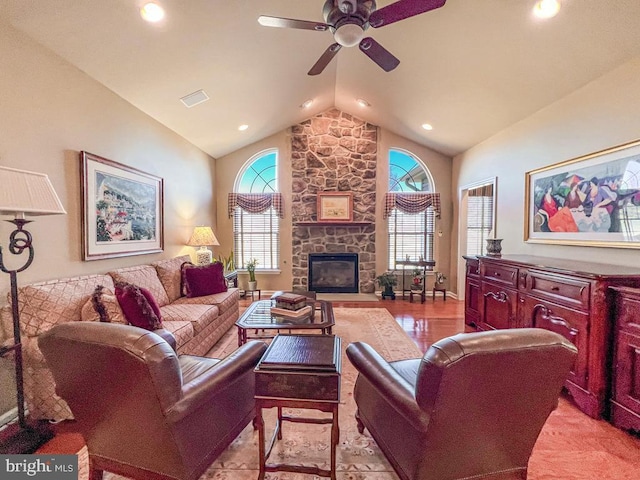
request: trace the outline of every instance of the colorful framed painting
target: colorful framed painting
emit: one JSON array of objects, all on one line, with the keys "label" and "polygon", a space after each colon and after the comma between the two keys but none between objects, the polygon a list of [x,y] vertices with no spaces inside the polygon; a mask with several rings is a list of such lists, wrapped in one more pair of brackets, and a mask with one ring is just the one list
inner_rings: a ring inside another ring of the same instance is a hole
[{"label": "colorful framed painting", "polygon": [[88,261],[109,258],[162,252],[164,247],[163,226],[163,179],[122,164],[82,151],[80,155],[82,196],[81,197],[83,249],[83,260]]},{"label": "colorful framed painting", "polygon": [[532,171],[526,173],[525,192],[525,242],[539,243],[626,248],[640,248],[640,144],[639,140]]},{"label": "colorful framed painting", "polygon": [[317,195],[317,222],[349,222],[353,221],[353,194],[350,192],[319,192]]}]

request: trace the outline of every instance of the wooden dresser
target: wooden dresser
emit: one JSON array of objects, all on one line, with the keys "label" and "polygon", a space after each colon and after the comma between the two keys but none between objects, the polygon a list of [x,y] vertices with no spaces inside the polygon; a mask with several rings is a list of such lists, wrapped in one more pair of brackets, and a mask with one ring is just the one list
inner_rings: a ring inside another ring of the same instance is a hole
[{"label": "wooden dresser", "polygon": [[640,287],[640,268],[633,268],[569,260],[519,255],[508,255],[499,257],[482,256],[478,257],[465,257],[467,264],[465,312],[465,322],[480,330],[533,327],[544,328],[561,334],[574,343],[578,349],[578,356],[565,385],[566,389],[580,409],[590,416],[596,418],[607,416],[611,377],[611,364],[615,303],[616,297],[610,287]]},{"label": "wooden dresser", "polygon": [[640,432],[640,288],[613,287],[616,296],[615,305],[615,327],[612,368],[613,369],[610,407],[611,422],[618,427]]}]

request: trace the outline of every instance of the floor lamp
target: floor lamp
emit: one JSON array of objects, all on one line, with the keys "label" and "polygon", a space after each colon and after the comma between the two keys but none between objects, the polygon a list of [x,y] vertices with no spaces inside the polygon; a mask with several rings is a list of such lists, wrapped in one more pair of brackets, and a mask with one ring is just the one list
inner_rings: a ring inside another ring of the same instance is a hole
[{"label": "floor lamp", "polygon": [[33,453],[38,447],[52,436],[50,431],[27,422],[24,406],[23,369],[17,282],[17,274],[27,269],[34,259],[34,250],[31,234],[23,228],[31,221],[25,219],[25,215],[50,215],[66,213],[47,175],[38,173],[4,167],[0,167],[0,214],[14,215],[15,219],[6,221],[15,224],[15,230],[10,234],[8,249],[11,254],[18,255],[27,254],[26,259],[20,268],[8,269],[2,247],[0,247],[0,270],[10,275],[10,292],[13,326],[13,344],[0,348],[0,357],[10,352],[14,353],[18,416],[18,428],[10,430],[10,434],[0,443],[0,454],[16,454]]}]

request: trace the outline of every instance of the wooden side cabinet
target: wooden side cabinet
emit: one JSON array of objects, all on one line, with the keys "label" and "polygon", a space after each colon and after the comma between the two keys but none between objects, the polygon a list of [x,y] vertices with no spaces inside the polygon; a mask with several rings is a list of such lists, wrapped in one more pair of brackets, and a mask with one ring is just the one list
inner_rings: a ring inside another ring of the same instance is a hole
[{"label": "wooden side cabinet", "polygon": [[[612,375],[611,368],[615,294],[609,287],[640,287],[640,269],[618,266],[521,255],[500,256],[488,256],[474,257],[478,265],[473,264],[471,258],[467,259],[467,290],[476,283],[479,290],[477,313],[471,307],[469,298],[465,307],[465,321],[480,330],[535,327],[555,331],[571,341],[578,349],[578,355],[564,386],[580,409],[591,417],[600,418],[607,416]],[[633,379],[633,393],[636,403],[640,397],[640,378],[636,370]],[[640,349],[625,350],[627,356],[636,356],[628,360],[640,366]],[[637,345],[640,333],[634,330],[636,336],[631,343]],[[480,273],[477,277],[472,274],[475,268]]]},{"label": "wooden side cabinet", "polygon": [[479,281],[480,277],[479,266],[479,260],[475,257],[464,257],[466,261],[465,297],[465,324],[472,327],[476,327],[479,318],[480,298],[480,286]]},{"label": "wooden side cabinet", "polygon": [[610,398],[611,421],[616,427],[640,432],[640,289],[619,287],[614,287],[616,302],[615,324],[611,399]]}]

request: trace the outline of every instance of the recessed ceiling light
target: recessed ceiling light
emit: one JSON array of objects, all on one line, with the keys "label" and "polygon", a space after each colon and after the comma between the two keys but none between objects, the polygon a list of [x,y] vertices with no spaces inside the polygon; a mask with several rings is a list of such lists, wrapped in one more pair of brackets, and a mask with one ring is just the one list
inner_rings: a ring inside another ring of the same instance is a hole
[{"label": "recessed ceiling light", "polygon": [[249,125],[245,124],[241,125],[238,128],[239,131],[246,131],[249,127]]},{"label": "recessed ceiling light", "polygon": [[559,11],[561,5],[559,0],[539,0],[535,5],[533,10],[533,14],[540,18],[551,18],[555,16]]},{"label": "recessed ceiling light", "polygon": [[357,99],[356,101],[359,106],[364,107],[370,107],[371,105],[370,103],[363,99]]},{"label": "recessed ceiling light", "polygon": [[149,2],[140,7],[140,13],[143,19],[149,22],[155,23],[160,21],[165,17],[165,12],[163,8],[159,5],[153,2]]},{"label": "recessed ceiling light", "polygon": [[310,107],[313,103],[313,101],[312,99],[308,99],[300,105],[300,107],[305,109]]},{"label": "recessed ceiling light", "polygon": [[433,126],[431,124],[425,123],[421,125],[424,130],[430,131],[433,130]]}]

